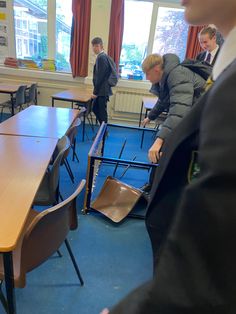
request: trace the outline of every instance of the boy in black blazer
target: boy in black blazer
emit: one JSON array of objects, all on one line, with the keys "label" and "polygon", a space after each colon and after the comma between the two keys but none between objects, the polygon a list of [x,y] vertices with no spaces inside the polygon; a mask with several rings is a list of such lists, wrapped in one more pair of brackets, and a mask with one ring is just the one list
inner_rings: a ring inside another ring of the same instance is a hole
[{"label": "boy in black blazer", "polygon": [[107,110],[107,101],[109,100],[109,96],[113,94],[112,93],[111,87],[108,82],[109,77],[111,72],[111,70],[107,56],[103,49],[103,42],[101,38],[97,37],[92,40],[92,47],[93,51],[97,56],[93,71],[93,82],[94,88],[92,96],[93,102],[93,111],[96,117],[100,124],[103,122],[107,123],[108,119]]}]

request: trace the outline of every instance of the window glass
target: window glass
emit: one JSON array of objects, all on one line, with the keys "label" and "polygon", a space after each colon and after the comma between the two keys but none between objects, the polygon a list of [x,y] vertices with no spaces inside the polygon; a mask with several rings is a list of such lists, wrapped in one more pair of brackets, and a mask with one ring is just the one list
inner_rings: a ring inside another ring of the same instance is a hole
[{"label": "window glass", "polygon": [[70,63],[69,61],[70,53],[71,27],[72,25],[72,0],[57,0],[56,3],[56,67],[58,71],[71,72]]},{"label": "window glass", "polygon": [[[72,0],[55,0],[56,6],[56,18],[55,22],[56,28],[56,35],[52,38],[48,39],[48,8],[49,0],[14,0],[14,11],[15,31],[16,53],[18,59],[21,59],[21,66],[29,68],[41,68],[51,70],[55,70],[56,65],[56,71],[71,72],[69,59],[70,53],[70,44],[72,20]],[[48,58],[48,42],[54,43],[55,51],[53,51],[55,62],[54,66],[54,60],[43,60]],[[54,14],[50,17],[53,18]]]},{"label": "window glass", "polygon": [[134,79],[138,80],[143,79],[143,73],[141,69],[142,60],[144,59],[146,55],[149,35],[151,20],[153,4],[151,2],[137,1],[125,1],[125,8],[124,29],[122,49],[121,53],[120,62],[120,70],[122,78]]},{"label": "window glass", "polygon": [[159,7],[158,12],[157,24],[155,34],[153,50],[154,53],[158,53],[162,55],[168,53],[174,53],[178,55],[182,61],[185,56],[186,46],[187,40],[188,26],[184,19],[184,10],[175,8],[163,7]]},{"label": "window glass", "polygon": [[[176,53],[182,61],[185,56],[187,40],[188,26],[184,19],[184,10],[180,8],[170,7],[166,7],[158,5],[153,5],[154,1],[125,0],[125,12],[124,31],[121,55],[120,60],[120,73],[122,78],[141,80],[145,78],[145,77],[141,69],[141,65],[148,52],[158,53],[162,55],[168,53]],[[154,20],[157,15],[157,20],[151,23],[152,15],[153,13]]]},{"label": "window glass", "polygon": [[47,58],[48,52],[47,19],[47,0],[34,0],[28,1],[26,6],[26,1],[20,0],[14,0],[14,10],[15,32],[15,37],[17,58],[25,59],[29,59],[34,60],[36,64],[40,65],[42,59]]}]

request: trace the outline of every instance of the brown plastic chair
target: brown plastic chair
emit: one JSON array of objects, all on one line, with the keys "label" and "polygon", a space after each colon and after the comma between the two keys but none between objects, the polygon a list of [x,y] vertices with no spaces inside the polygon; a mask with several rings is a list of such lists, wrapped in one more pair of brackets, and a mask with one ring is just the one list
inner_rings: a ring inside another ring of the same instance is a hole
[{"label": "brown plastic chair", "polygon": [[73,155],[72,159],[74,162],[74,157],[79,163],[79,159],[76,153],[76,137],[78,133],[79,127],[81,124],[81,119],[79,118],[77,118],[73,123],[69,129],[66,134],[70,141],[71,147],[72,147]]},{"label": "brown plastic chair", "polygon": [[[80,118],[77,118],[68,130],[66,134],[70,142],[70,146],[72,149],[72,158],[73,162],[75,157],[79,163],[79,159],[76,152],[76,138],[81,121]],[[72,182],[73,184],[74,182],[74,175],[70,165],[67,156],[68,158],[69,152],[69,148],[68,150],[64,155],[63,159],[62,160],[62,164],[64,164]]]},{"label": "brown plastic chair", "polygon": [[[36,212],[35,210],[31,209],[22,234],[13,253],[13,258],[14,280],[15,287],[22,288],[26,286],[26,274],[40,265],[56,252],[64,241],[81,285],[83,285],[83,280],[68,241],[66,238],[70,230],[75,230],[78,226],[76,206],[76,198],[83,188],[85,184],[85,180],[82,180],[73,194],[65,200],[57,205],[42,212]],[[0,254],[0,281],[4,279],[3,259]]]},{"label": "brown plastic chair", "polygon": [[97,198],[91,203],[91,208],[96,210],[100,212],[113,221],[117,223],[124,219],[128,215],[142,195],[142,191],[138,189],[124,183],[110,176],[109,175],[106,179],[104,184]]},{"label": "brown plastic chair", "polygon": [[33,207],[34,205],[45,206],[52,206],[58,203],[60,194],[59,189],[60,166],[63,162],[64,157],[67,153],[70,148],[70,142],[67,136],[63,136],[58,142],[55,151],[53,155],[53,163],[51,167],[47,170],[36,194],[35,198],[33,202]]}]

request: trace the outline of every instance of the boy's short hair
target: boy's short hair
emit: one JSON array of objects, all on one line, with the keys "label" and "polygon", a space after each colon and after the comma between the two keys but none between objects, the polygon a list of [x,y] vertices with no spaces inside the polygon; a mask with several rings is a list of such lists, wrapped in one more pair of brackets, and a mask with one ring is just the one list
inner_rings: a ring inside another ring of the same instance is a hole
[{"label": "boy's short hair", "polygon": [[92,39],[91,44],[94,45],[101,44],[99,45],[103,46],[103,42],[101,38],[100,37],[96,37]]},{"label": "boy's short hair", "polygon": [[154,66],[159,65],[163,68],[163,59],[161,55],[155,53],[150,55],[145,58],[142,64],[142,69],[144,73],[145,73],[154,67]]},{"label": "boy's short hair", "polygon": [[215,35],[216,37],[216,28],[209,26],[205,27],[199,32],[199,38],[201,35],[205,35],[208,34],[210,39],[212,39]]}]

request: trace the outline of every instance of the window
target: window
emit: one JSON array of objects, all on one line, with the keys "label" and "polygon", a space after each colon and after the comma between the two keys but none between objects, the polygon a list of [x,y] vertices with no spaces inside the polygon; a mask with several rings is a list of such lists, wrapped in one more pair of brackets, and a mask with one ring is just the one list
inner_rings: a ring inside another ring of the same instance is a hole
[{"label": "window", "polygon": [[145,57],[147,52],[148,40],[150,29],[153,4],[149,2],[125,1],[125,7],[124,28],[123,41],[121,55],[120,60],[121,74],[123,78],[134,79],[142,79],[143,74],[141,69],[141,65],[142,61]]},{"label": "window", "polygon": [[[55,59],[56,71],[70,72],[69,56],[70,52],[70,39],[72,19],[71,4],[73,0],[62,1],[64,0],[14,0],[15,39],[17,58],[22,59],[22,65],[28,67],[41,68],[44,63],[44,59],[53,59],[53,65]],[[54,4],[56,8],[56,12],[50,12],[51,8]],[[51,29],[56,25],[55,30]],[[48,16],[50,16],[50,20],[48,20]],[[28,62],[29,59],[33,61]]]},{"label": "window", "polygon": [[71,26],[72,24],[72,11],[67,9],[70,7],[71,9],[71,0],[69,1],[61,0],[57,0],[56,5],[56,54],[57,70],[66,72],[70,72],[71,71],[69,59],[70,53]]},{"label": "window", "polygon": [[141,67],[142,61],[148,54],[156,52],[162,55],[166,53],[176,53],[183,61],[185,54],[187,39],[188,26],[184,19],[184,10],[175,6],[168,5],[168,6],[159,5],[157,1],[147,1],[125,0],[125,12],[124,31],[122,48],[120,62],[120,67],[121,77],[124,78],[138,80],[142,80],[144,77]]},{"label": "window", "polygon": [[184,60],[187,40],[188,27],[184,19],[184,11],[181,9],[165,7],[158,7],[158,15],[156,28],[155,32],[154,43],[152,51],[158,53],[162,55],[168,53],[174,53],[176,54],[181,58],[179,59]]}]

